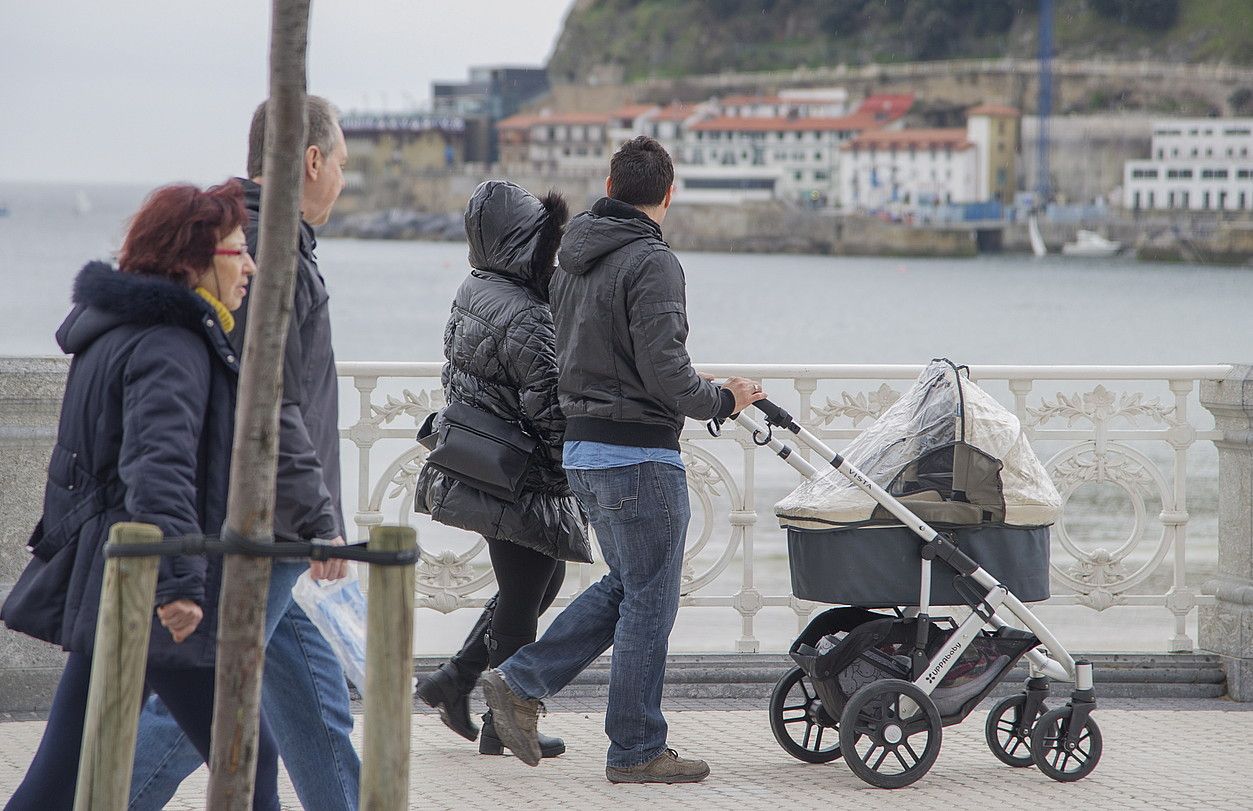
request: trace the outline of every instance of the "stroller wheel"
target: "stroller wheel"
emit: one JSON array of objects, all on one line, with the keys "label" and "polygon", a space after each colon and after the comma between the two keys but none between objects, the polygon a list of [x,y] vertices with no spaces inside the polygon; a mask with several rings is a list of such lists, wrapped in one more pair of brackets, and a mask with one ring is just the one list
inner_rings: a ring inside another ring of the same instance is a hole
[{"label": "stroller wheel", "polygon": [[1094,770],[1102,754],[1102,737],[1095,719],[1089,714],[1072,748],[1067,745],[1066,738],[1070,727],[1072,707],[1066,706],[1049,711],[1039,718],[1032,734],[1031,751],[1033,762],[1048,777],[1061,782],[1072,782],[1084,778]]},{"label": "stroller wheel", "polygon": [[834,761],[841,756],[837,723],[827,712],[813,687],[809,677],[800,667],[793,667],[777,683],[770,698],[769,715],[771,729],[777,742],[789,755],[808,763],[824,763]]},{"label": "stroller wheel", "polygon": [[896,679],[885,679],[868,684],[852,694],[840,718],[840,743],[845,761],[856,775],[864,781],[880,788],[900,788],[911,784],[927,773],[938,756],[942,739],[942,721],[931,698],[912,683]]},{"label": "stroller wheel", "polygon": [[985,737],[990,750],[998,760],[1012,767],[1023,768],[1033,765],[1031,754],[1031,735],[1035,725],[1036,718],[1026,719],[1022,717],[1027,696],[1022,692],[1008,697],[997,703],[989,712],[985,727]]}]

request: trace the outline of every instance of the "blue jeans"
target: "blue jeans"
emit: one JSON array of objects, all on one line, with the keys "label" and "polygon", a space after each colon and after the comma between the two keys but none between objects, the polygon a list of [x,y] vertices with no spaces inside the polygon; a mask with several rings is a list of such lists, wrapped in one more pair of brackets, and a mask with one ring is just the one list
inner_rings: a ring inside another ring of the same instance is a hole
[{"label": "blue jeans", "polygon": [[[278,742],[279,751],[303,808],[331,811],[357,811],[360,761],[349,737],[353,726],[344,674],[328,644],[291,597],[292,584],[308,565],[303,562],[274,561],[266,613],[267,644],[262,697],[263,712]],[[181,782],[205,762],[155,695],[147,702],[141,712],[129,808],[133,811],[158,811],[174,796]]]},{"label": "blue jeans", "polygon": [[660,709],[669,637],[677,613],[683,553],[690,511],[685,471],[664,463],[650,462],[607,469],[567,469],[571,489],[587,511],[610,571],[578,596],[555,620],[539,640],[522,648],[499,668],[507,684],[517,695],[538,700],[556,694],[612,644],[613,649],[605,727],[610,743],[606,761],[610,767],[625,768],[650,761],[666,749],[667,725]]}]

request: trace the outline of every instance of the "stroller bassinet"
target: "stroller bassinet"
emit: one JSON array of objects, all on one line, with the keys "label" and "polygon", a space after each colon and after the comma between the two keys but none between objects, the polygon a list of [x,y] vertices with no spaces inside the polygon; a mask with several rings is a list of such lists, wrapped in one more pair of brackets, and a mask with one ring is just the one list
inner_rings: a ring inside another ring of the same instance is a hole
[{"label": "stroller bassinet", "polygon": [[[961,550],[980,563],[1026,603],[1049,598],[1049,529],[1060,509],[1060,495],[1029,446],[1017,417],[967,379],[960,368],[947,361],[933,361],[917,381],[845,450],[843,457],[930,525],[948,532]],[[920,592],[917,536],[845,476],[832,470],[805,482],[776,506],[776,513],[787,532],[793,591],[797,597],[822,602],[871,607],[916,606]],[[932,576],[932,605],[955,605],[967,602],[954,586],[954,571],[935,566]]]}]

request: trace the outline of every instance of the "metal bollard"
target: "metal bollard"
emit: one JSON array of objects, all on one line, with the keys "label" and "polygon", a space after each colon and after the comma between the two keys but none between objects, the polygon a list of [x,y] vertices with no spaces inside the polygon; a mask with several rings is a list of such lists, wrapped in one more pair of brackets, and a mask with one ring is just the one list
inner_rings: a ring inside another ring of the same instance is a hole
[{"label": "metal bollard", "polygon": [[[127,807],[139,713],[143,690],[159,557],[109,558],[105,564],[75,798],[74,811],[110,811]],[[160,543],[163,533],[153,525],[137,523],[117,523],[111,527],[108,544]]]},{"label": "metal bollard", "polygon": [[[366,651],[366,683],[364,693],[364,743],[362,760],[360,806],[363,811],[401,811],[408,808],[408,800],[412,695],[414,600],[415,567],[411,566],[371,566],[369,570]],[[412,527],[376,526],[371,529],[368,549],[372,551],[406,551],[416,549],[416,532]]]}]

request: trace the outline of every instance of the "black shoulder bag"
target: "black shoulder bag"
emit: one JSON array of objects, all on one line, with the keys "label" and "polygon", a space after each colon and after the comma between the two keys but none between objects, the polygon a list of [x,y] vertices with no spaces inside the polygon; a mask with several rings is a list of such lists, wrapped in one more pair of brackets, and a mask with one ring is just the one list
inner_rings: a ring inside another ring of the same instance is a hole
[{"label": "black shoulder bag", "polygon": [[461,402],[454,402],[439,412],[428,417],[421,426],[417,440],[430,450],[425,461],[447,475],[483,492],[509,503],[517,503],[538,441],[515,424]]}]

